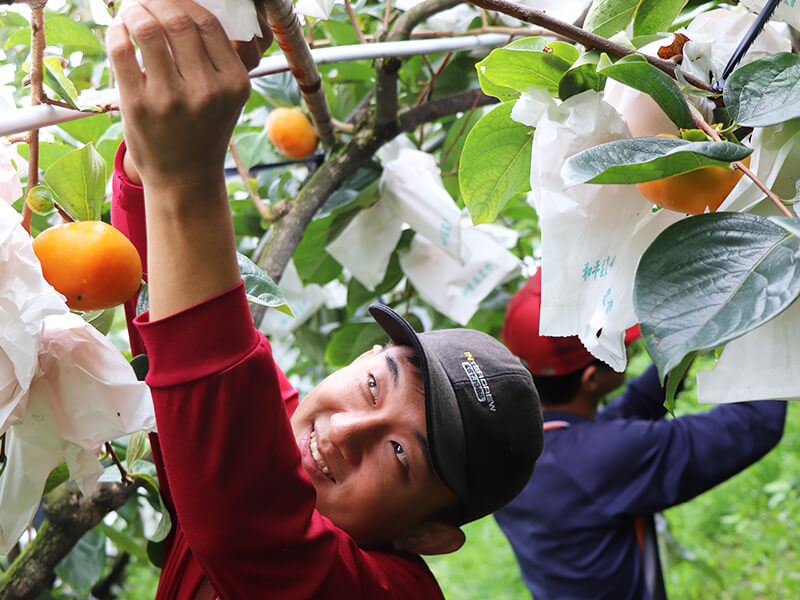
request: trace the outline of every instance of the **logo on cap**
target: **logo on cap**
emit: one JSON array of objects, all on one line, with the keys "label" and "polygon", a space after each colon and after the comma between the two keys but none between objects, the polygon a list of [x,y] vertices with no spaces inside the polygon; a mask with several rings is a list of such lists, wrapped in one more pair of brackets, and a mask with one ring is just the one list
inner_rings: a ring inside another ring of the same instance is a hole
[{"label": "logo on cap", "polygon": [[474,390],[476,398],[480,403],[487,404],[490,411],[495,412],[496,410],[492,394],[484,375],[481,369],[470,352],[463,352],[467,360],[461,363],[462,367],[466,373]]}]

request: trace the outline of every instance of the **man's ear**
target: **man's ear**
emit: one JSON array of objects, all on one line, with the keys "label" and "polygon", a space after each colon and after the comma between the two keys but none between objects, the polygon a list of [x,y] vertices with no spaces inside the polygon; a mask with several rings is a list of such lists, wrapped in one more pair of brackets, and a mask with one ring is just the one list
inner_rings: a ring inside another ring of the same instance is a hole
[{"label": "man's ear", "polygon": [[595,364],[591,364],[584,368],[581,377],[581,385],[584,390],[590,393],[596,393],[600,385],[599,376],[599,367]]},{"label": "man's ear", "polygon": [[398,550],[417,554],[434,555],[451,553],[459,549],[465,542],[465,535],[460,528],[440,522],[435,521],[423,523],[417,526],[406,536],[394,541],[393,545]]}]

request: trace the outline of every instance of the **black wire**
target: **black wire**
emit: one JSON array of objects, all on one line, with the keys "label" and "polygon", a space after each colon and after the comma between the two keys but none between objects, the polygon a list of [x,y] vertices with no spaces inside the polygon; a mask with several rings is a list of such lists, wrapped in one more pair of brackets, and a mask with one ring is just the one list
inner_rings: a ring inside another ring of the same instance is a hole
[{"label": "black wire", "polygon": [[[311,170],[318,168],[324,161],[324,153],[320,152],[301,160],[289,160],[271,163],[261,164],[255,165],[250,168],[248,174],[254,174],[259,172],[297,164],[306,164]],[[238,174],[238,169],[235,167],[229,167],[225,169],[225,176],[234,176]]]},{"label": "black wire", "polygon": [[718,93],[722,92],[727,78],[731,73],[749,49],[770,18],[780,2],[780,0],[768,0],[764,7],[734,52],[726,66],[721,76],[711,87],[712,91]]}]

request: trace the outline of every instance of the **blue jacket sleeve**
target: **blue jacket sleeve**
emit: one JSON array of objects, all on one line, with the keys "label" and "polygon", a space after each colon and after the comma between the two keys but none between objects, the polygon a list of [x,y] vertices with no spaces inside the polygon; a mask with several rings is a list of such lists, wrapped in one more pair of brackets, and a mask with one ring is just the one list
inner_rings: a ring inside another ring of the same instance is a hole
[{"label": "blue jacket sleeve", "polygon": [[[585,445],[593,451],[585,455],[573,475],[590,497],[597,501],[608,516],[650,514],[684,502],[724,481],[758,460],[777,444],[782,436],[787,404],[782,401],[760,401],[723,405],[704,413],[684,416],[669,420],[620,419],[586,431],[586,435],[598,437]],[[607,465],[616,465],[613,477],[608,478]],[[604,464],[606,473],[599,474]]]},{"label": "blue jacket sleeve", "polygon": [[613,400],[597,414],[597,421],[624,418],[634,418],[655,420],[663,417],[667,413],[664,407],[665,391],[659,381],[657,369],[652,363],[640,376],[631,379],[627,382],[624,392],[618,397]]}]

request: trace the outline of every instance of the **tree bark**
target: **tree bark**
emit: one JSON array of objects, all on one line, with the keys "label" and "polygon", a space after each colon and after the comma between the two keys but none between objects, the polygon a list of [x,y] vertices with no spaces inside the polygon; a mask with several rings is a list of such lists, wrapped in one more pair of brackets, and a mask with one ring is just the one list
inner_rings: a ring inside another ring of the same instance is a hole
[{"label": "tree bark", "polygon": [[62,486],[56,495],[45,506],[46,519],[39,529],[36,536],[20,555],[0,577],[0,600],[26,600],[35,598],[51,584],[55,567],[74,546],[83,534],[99,523],[107,514],[123,505],[136,491],[142,482],[136,479],[132,485],[111,482],[99,484],[97,490],[89,497],[85,497],[79,492]]}]

